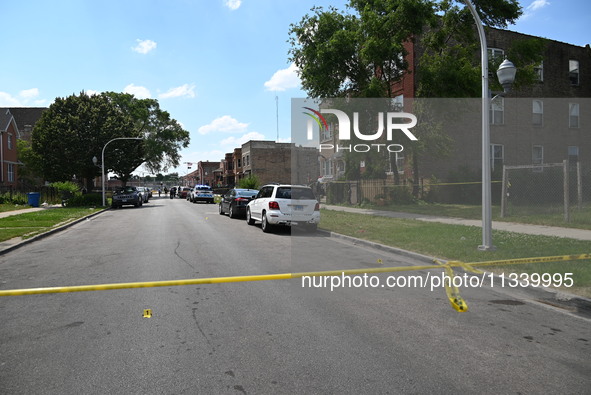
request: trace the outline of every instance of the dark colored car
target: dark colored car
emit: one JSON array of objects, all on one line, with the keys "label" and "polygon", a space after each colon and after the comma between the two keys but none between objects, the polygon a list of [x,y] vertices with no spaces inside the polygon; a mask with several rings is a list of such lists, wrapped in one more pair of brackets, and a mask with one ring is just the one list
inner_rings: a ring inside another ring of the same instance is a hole
[{"label": "dark colored car", "polygon": [[125,205],[132,205],[136,207],[139,207],[143,205],[143,195],[136,187],[132,186],[127,186],[122,188],[118,188],[113,192],[111,208],[119,208]]},{"label": "dark colored car", "polygon": [[219,205],[219,211],[220,215],[227,213],[231,219],[239,216],[244,217],[246,213],[246,207],[249,201],[258,194],[259,191],[254,189],[232,189],[223,195]]}]

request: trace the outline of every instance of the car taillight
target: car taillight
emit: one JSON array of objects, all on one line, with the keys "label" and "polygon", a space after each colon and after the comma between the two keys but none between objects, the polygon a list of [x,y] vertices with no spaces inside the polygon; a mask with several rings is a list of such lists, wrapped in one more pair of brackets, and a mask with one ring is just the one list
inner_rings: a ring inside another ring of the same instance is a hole
[{"label": "car taillight", "polygon": [[248,201],[248,199],[240,197],[239,198],[235,198],[236,203],[237,202],[241,202]]},{"label": "car taillight", "polygon": [[318,202],[316,202],[315,206],[314,211],[319,211],[320,209],[320,203]]},{"label": "car taillight", "polygon": [[270,201],[272,202],[269,202],[269,209],[274,210],[279,210],[279,206],[278,202],[274,201]]}]

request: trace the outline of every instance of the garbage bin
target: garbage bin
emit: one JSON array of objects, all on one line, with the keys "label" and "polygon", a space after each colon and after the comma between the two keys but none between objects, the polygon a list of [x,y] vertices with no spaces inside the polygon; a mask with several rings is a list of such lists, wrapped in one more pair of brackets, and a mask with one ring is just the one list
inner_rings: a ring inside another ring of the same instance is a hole
[{"label": "garbage bin", "polygon": [[27,193],[28,205],[32,207],[39,207],[40,195],[40,193],[38,192],[29,192],[31,193]]}]

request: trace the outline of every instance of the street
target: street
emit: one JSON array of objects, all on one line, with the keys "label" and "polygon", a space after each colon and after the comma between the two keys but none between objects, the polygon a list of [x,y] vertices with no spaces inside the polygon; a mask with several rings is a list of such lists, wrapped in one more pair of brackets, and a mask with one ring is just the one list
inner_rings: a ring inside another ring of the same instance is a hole
[{"label": "street", "polygon": [[[0,298],[0,394],[186,394],[243,393],[254,394],[337,393],[589,393],[591,386],[591,320],[528,299],[527,294],[497,287],[464,287],[461,291],[471,310],[460,314],[450,307],[443,288],[399,287],[326,287],[302,286],[302,279],[5,297]],[[246,221],[220,216],[216,205],[164,198],[155,198],[142,207],[111,210],[0,257],[0,289],[10,289],[250,275],[424,264],[413,259],[331,238],[324,233],[279,230],[265,235],[259,225],[247,226]],[[146,309],[153,311],[150,318],[143,317]],[[389,274],[379,274],[382,285]],[[425,276],[427,271],[410,273]]]}]

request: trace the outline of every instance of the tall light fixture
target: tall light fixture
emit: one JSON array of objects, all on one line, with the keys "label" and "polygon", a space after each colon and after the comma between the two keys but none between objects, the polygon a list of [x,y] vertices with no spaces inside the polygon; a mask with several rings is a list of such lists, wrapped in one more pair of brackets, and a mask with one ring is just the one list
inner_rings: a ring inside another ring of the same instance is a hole
[{"label": "tall light fixture", "polygon": [[[478,248],[483,251],[494,250],[492,242],[491,173],[490,150],[490,132],[489,109],[491,100],[488,82],[488,49],[483,24],[471,0],[464,0],[470,10],[475,20],[479,36],[481,46],[482,88],[482,244]],[[498,79],[507,93],[514,80],[516,71],[515,67],[510,61],[506,60],[501,65],[497,73]]]},{"label": "tall light fixture", "polygon": [[135,137],[118,137],[120,138],[115,138],[108,141],[104,146],[102,150],[101,161],[101,172],[102,178],[101,176],[102,186],[102,207],[106,206],[105,191],[105,162],[104,155],[106,147],[112,142],[118,140],[143,140],[143,138]]}]

